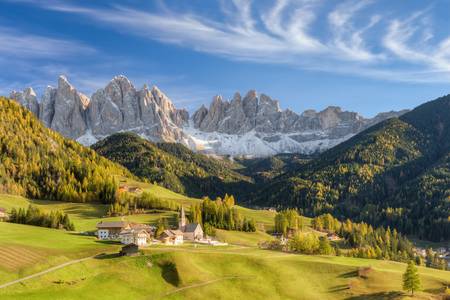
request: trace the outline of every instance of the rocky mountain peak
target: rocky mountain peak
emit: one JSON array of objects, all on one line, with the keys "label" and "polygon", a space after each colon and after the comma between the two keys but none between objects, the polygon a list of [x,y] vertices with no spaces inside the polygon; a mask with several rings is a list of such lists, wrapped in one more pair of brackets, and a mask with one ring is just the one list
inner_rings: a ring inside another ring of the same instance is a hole
[{"label": "rocky mountain peak", "polygon": [[58,78],[58,87],[62,87],[60,88],[66,87],[74,89],[73,88],[73,87],[69,82],[66,76],[62,75],[61,74]]},{"label": "rocky mountain peak", "polygon": [[248,100],[257,98],[257,94],[256,90],[249,90],[245,96],[244,98]]},{"label": "rocky mountain peak", "polygon": [[22,91],[24,92],[13,91],[11,92],[10,97],[12,99],[16,99],[15,100],[35,114],[37,116],[39,116],[39,106],[36,94],[34,90],[30,87],[29,87]]},{"label": "rocky mountain peak", "polygon": [[295,152],[308,153],[325,150],[348,138],[371,125],[390,117],[398,116],[405,111],[382,113],[371,119],[366,119],[354,112],[344,111],[338,106],[330,106],[321,111],[307,110],[300,115],[290,110],[281,110],[278,101],[265,94],[259,94],[254,90],[249,90],[243,98],[237,91],[229,101],[218,95],[213,97],[209,107],[202,105],[190,118],[186,110],[176,108],[168,96],[155,86],[150,89],[146,84],[140,89],[136,89],[130,80],[122,74],[114,77],[105,87],[97,90],[90,98],[78,91],[65,76],[59,76],[57,88],[48,86],[39,102],[33,88],[28,88],[20,92],[12,91],[11,97],[33,112],[47,126],[68,137],[88,145],[116,132],[130,131],[150,140],[159,141],[181,142],[190,147],[215,154],[262,156],[285,152]]},{"label": "rocky mountain peak", "polygon": [[124,75],[115,76],[105,87],[96,91],[90,98],[78,91],[65,76],[61,75],[58,79],[57,88],[47,87],[39,104],[36,94],[31,87],[21,92],[12,92],[11,97],[35,113],[47,127],[51,128],[70,138],[77,139],[86,144],[90,144],[104,137],[119,131],[133,131],[152,140],[174,141],[181,138],[181,126],[188,122],[189,117],[187,111],[176,109],[170,99],[155,86],[149,91],[147,84],[140,90],[136,90],[130,80]]},{"label": "rocky mountain peak", "polygon": [[31,87],[29,87],[25,89],[24,92],[24,96],[27,97],[32,97],[36,98],[37,96],[33,88]]},{"label": "rocky mountain peak", "polygon": [[235,92],[235,93],[231,101],[232,102],[238,102],[242,101],[242,98],[240,93],[239,92]]},{"label": "rocky mountain peak", "polygon": [[224,100],[218,96],[214,97],[208,110],[204,105],[192,115],[193,134],[196,140],[202,140],[202,147],[207,144],[213,150],[207,150],[217,154],[240,155],[254,155],[259,156],[270,155],[282,152],[297,152],[308,153],[327,149],[348,138],[385,117],[397,116],[401,114],[386,115],[373,119],[365,119],[355,112],[343,111],[340,107],[330,106],[319,112],[312,110],[306,110],[300,115],[290,110],[281,110],[279,102],[264,94],[259,95],[253,90],[249,90],[241,101],[240,93],[236,93],[230,101]]}]

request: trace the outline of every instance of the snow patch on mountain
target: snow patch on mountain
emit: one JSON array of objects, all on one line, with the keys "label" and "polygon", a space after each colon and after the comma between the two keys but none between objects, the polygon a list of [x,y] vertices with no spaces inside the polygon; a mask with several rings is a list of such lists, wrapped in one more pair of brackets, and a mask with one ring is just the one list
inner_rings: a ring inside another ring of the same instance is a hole
[{"label": "snow patch on mountain", "polygon": [[93,135],[91,129],[87,130],[85,134],[76,139],[76,141],[83,145],[88,146],[89,146],[96,143],[99,139],[97,138]]},{"label": "snow patch on mountain", "polygon": [[[217,132],[204,132],[195,128],[190,121],[189,126],[184,127],[183,131],[186,136],[183,143],[190,148],[195,151],[207,154],[211,154],[252,157],[264,157],[274,155],[280,153],[299,153],[310,154],[323,151],[332,147],[352,137],[352,133],[341,138],[333,139],[325,138],[312,140],[303,142],[299,142],[290,137],[293,134],[278,134],[270,135],[261,133],[254,131],[250,131],[243,134],[229,134]],[[303,133],[295,133],[298,135]]]}]

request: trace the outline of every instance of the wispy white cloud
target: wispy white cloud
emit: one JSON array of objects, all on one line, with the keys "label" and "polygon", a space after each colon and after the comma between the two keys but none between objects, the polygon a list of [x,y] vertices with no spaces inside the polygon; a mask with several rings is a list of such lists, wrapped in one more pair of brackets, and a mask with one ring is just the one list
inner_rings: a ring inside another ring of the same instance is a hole
[{"label": "wispy white cloud", "polygon": [[372,0],[347,0],[331,7],[328,2],[321,0],[274,0],[269,6],[262,6],[260,1],[242,0],[222,1],[223,18],[216,18],[196,10],[182,11],[164,4],[163,9],[150,11],[117,5],[89,6],[71,1],[47,0],[8,0],[26,2],[47,9],[83,16],[98,24],[109,27],[126,34],[131,34],[233,59],[274,64],[286,64],[297,68],[372,77],[387,80],[422,82],[448,82],[450,77],[450,36],[437,38],[434,33],[432,25],[429,19],[430,8],[417,12],[411,12],[411,16],[405,19],[394,17],[395,13],[369,9],[377,2]]},{"label": "wispy white cloud", "polygon": [[371,1],[364,0],[358,1],[347,1],[339,5],[328,15],[328,19],[333,36],[332,42],[330,44],[336,48],[345,57],[351,60],[367,61],[371,62],[378,59],[382,59],[383,55],[374,53],[366,47],[363,35],[381,20],[381,16],[376,14],[371,16],[367,24],[365,24],[356,29],[352,21],[356,14],[371,4]]},{"label": "wispy white cloud", "polygon": [[450,73],[450,36],[436,44],[429,44],[429,41],[433,36],[430,23],[426,14],[427,10],[416,12],[409,17],[403,20],[396,19],[390,22],[387,33],[383,40],[383,45],[402,61],[423,65],[430,73],[439,73],[446,72]]},{"label": "wispy white cloud", "polygon": [[310,26],[315,19],[314,9],[317,5],[317,2],[305,0],[301,1],[296,1],[294,7],[292,7],[294,1],[290,0],[277,0],[268,13],[263,13],[261,17],[264,24],[269,33],[277,37],[277,40],[281,42],[287,51],[293,53],[316,52],[323,52],[325,49],[324,45],[317,39],[311,36],[308,32]]},{"label": "wispy white cloud", "polygon": [[23,58],[50,57],[54,58],[65,57],[72,55],[76,55],[81,53],[86,54],[91,54],[95,52],[95,49],[79,42],[68,40],[59,39],[25,33],[18,30],[0,26],[0,55],[5,56]]}]

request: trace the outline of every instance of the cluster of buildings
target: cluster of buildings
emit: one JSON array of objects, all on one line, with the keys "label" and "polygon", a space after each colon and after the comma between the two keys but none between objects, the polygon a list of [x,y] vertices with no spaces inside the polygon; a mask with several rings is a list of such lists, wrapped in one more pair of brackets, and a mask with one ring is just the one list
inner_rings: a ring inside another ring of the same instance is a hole
[{"label": "cluster of buildings", "polygon": [[165,229],[157,238],[155,235],[156,231],[156,227],[144,224],[133,223],[125,221],[107,222],[101,222],[97,224],[97,236],[99,240],[119,240],[122,244],[127,245],[133,244],[139,247],[144,247],[151,244],[155,244],[178,245],[183,244],[185,240],[192,241],[196,241],[200,242],[204,241],[204,233],[200,224],[196,223],[187,223],[184,207],[182,207],[179,220],[178,229]]},{"label": "cluster of buildings", "polygon": [[[447,265],[450,269],[450,248],[446,247],[439,247],[435,249],[429,248],[431,254],[433,255],[437,254],[438,258],[443,259],[447,262]],[[424,258],[426,258],[427,254],[427,250],[424,248],[418,247],[414,247],[413,250],[415,254],[420,256]]]}]

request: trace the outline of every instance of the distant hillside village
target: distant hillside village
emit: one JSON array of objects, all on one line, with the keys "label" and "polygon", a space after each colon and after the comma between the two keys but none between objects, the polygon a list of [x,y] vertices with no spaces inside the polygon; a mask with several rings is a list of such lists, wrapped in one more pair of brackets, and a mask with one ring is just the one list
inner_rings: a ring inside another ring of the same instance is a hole
[{"label": "distant hillside village", "polygon": [[186,241],[203,244],[207,244],[216,246],[221,245],[227,245],[226,243],[222,243],[212,239],[205,234],[200,223],[187,223],[184,206],[180,211],[178,228],[171,228],[165,229],[161,232],[158,232],[157,227],[144,224],[134,223],[125,221],[105,222],[101,222],[97,224],[97,236],[99,240],[116,240],[125,245],[135,245],[138,247],[146,247],[153,244],[176,245],[181,245]]}]

